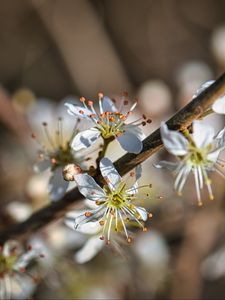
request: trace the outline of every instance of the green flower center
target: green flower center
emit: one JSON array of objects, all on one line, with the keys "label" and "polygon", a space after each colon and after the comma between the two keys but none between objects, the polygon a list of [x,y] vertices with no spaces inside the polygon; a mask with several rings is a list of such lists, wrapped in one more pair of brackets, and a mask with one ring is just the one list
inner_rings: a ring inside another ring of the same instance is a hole
[{"label": "green flower center", "polygon": [[52,163],[52,170],[59,166],[64,166],[70,163],[72,163],[74,162],[74,158],[71,147],[70,146],[68,142],[67,145],[63,147],[61,145],[57,150],[57,152],[56,152],[51,155]]},{"label": "green flower center", "polygon": [[6,257],[1,254],[0,255],[0,276],[2,276],[6,273],[8,273],[12,271],[13,269],[13,267],[16,261],[17,257],[16,255],[11,255],[7,257]]},{"label": "green flower center", "polygon": [[208,157],[208,153],[209,153],[211,149],[211,145],[208,146],[204,148],[198,148],[194,145],[192,145],[189,150],[190,150],[189,155],[189,161],[193,166],[202,165],[208,165],[210,162],[207,157]]}]

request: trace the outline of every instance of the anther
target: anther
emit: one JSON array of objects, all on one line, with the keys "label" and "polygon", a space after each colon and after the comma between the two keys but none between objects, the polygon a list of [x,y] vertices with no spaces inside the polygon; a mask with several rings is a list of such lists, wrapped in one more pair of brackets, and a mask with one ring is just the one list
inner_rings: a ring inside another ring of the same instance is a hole
[{"label": "anther", "polygon": [[144,120],[142,123],[142,126],[146,126],[146,122]]},{"label": "anther", "polygon": [[88,219],[91,215],[91,212],[87,211],[86,213],[85,211],[85,215]]},{"label": "anther", "polygon": [[88,101],[88,105],[91,106],[93,106],[93,101]]},{"label": "anther", "polygon": [[133,238],[129,237],[128,236],[127,241],[129,244],[132,243],[132,239]]},{"label": "anther", "polygon": [[129,101],[128,100],[124,100],[123,104],[124,102],[124,105],[128,105],[129,103]]},{"label": "anther", "polygon": [[47,126],[48,125],[47,122],[43,122],[42,124],[43,126]]},{"label": "anther", "polygon": [[80,115],[81,114],[84,114],[84,111],[83,110],[79,110]]},{"label": "anther", "polygon": [[145,121],[149,124],[153,122],[152,121],[151,119],[147,119],[147,121]]},{"label": "anther", "polygon": [[102,240],[104,240],[104,236],[100,236],[100,240],[104,241]]},{"label": "anther", "polygon": [[152,212],[151,214],[150,212],[148,215],[148,218],[152,218],[153,216]]},{"label": "anther", "polygon": [[147,118],[145,114],[142,115],[143,119],[145,119],[146,121]]},{"label": "anther", "polygon": [[102,92],[99,92],[98,95],[99,98],[103,98],[104,96]]},{"label": "anther", "polygon": [[86,99],[82,96],[81,98],[80,96],[80,100],[83,104],[84,103]]},{"label": "anther", "polygon": [[106,245],[110,245],[111,243],[110,239],[109,241],[108,239],[106,242]]},{"label": "anther", "polygon": [[33,132],[31,135],[31,138],[36,139],[36,136]]},{"label": "anther", "polygon": [[133,171],[131,171],[130,174],[131,177],[134,177],[135,176],[135,172]]},{"label": "anther", "polygon": [[147,232],[147,228],[145,226],[143,229],[143,232]]},{"label": "anther", "polygon": [[99,223],[102,227],[105,223],[104,220],[100,220]]}]

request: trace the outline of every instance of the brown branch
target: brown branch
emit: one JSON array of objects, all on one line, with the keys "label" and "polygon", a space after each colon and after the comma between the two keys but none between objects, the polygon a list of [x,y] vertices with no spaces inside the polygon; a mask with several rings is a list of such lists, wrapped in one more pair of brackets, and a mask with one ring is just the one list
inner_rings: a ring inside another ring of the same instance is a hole
[{"label": "brown branch", "polygon": [[[3,243],[10,238],[25,238],[30,234],[51,222],[63,216],[66,211],[71,208],[72,205],[82,197],[77,188],[76,188],[69,192],[59,201],[47,206],[36,212],[27,220],[21,223],[13,225],[0,233],[0,242]],[[199,118],[215,101],[219,97],[225,94],[225,72],[218,80],[171,118],[167,123],[170,128],[176,130],[182,130],[191,125],[192,121]],[[148,136],[143,142],[143,149],[141,153],[136,155],[128,153],[126,154],[115,162],[115,166],[122,176],[144,161],[163,147],[159,129],[158,129]],[[97,174],[96,179],[99,179],[99,174]]]}]

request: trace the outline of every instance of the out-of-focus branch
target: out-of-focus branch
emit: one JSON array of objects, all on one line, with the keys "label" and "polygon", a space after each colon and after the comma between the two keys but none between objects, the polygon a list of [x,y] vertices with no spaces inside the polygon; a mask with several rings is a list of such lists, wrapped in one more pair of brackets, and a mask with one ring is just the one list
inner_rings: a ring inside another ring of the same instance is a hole
[{"label": "out-of-focus branch", "polygon": [[[57,202],[43,208],[34,214],[27,220],[19,224],[13,225],[2,232],[0,232],[0,243],[4,243],[7,239],[15,237],[19,238],[26,237],[30,233],[44,226],[53,221],[58,219],[64,215],[65,211],[69,209],[71,205],[81,198],[77,188],[76,188],[66,194],[62,199]],[[190,126],[193,120],[200,118],[205,111],[210,108],[215,101],[219,97],[225,94],[225,72],[218,80],[197,97],[194,99],[186,106],[172,117],[167,123],[170,128],[176,130],[182,130]],[[136,155],[128,153],[115,162],[115,166],[122,176],[144,161],[163,147],[160,135],[160,130],[158,129],[148,136],[143,142],[143,149],[141,153]],[[99,179],[100,174],[97,174],[96,179]]]}]

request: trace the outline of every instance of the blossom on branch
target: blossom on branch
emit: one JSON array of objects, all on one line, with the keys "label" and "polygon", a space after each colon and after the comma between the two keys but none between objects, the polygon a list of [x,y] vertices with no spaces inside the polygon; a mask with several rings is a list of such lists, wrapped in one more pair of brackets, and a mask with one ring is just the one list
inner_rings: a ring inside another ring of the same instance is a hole
[{"label": "blossom on branch", "polygon": [[34,273],[35,266],[39,257],[43,257],[43,254],[29,246],[27,251],[25,253],[22,247],[18,242],[10,240],[4,244],[4,246],[0,248],[0,299],[4,300],[7,299],[25,299],[29,297],[33,292],[39,280],[36,272]]},{"label": "blossom on branch", "polygon": [[79,190],[85,197],[87,199],[94,202],[95,208],[86,211],[74,219],[74,229],[81,231],[85,227],[90,227],[87,223],[94,225],[97,230],[100,224],[100,239],[105,240],[109,245],[112,227],[116,233],[121,229],[124,231],[128,243],[132,242],[132,239],[128,232],[126,224],[134,222],[145,231],[147,230],[142,223],[152,216],[142,207],[134,205],[133,201],[138,200],[139,194],[139,189],[145,186],[138,186],[138,180],[141,176],[141,168],[139,165],[134,172],[131,172],[129,177],[135,181],[132,186],[128,186],[128,182],[121,178],[111,161],[107,158],[103,158],[100,162],[100,170],[106,184],[101,188],[89,174],[79,174],[75,176],[75,178]]},{"label": "blossom on branch", "polygon": [[[78,132],[78,121],[76,122],[74,127],[71,132],[69,139],[64,140],[63,127],[63,119],[58,117],[58,123],[57,128],[55,132],[51,133],[48,128],[48,124],[46,122],[42,123],[44,132],[46,139],[44,143],[38,140],[36,136],[33,133],[32,137],[37,141],[40,148],[39,153],[39,159],[34,166],[34,172],[42,172],[47,170],[51,171],[52,175],[49,181],[48,190],[51,201],[56,201],[60,199],[65,193],[68,187],[71,176],[68,176],[71,174],[71,170],[73,170],[73,175],[80,173],[83,166],[84,159],[76,152],[70,147],[71,141]],[[71,167],[68,171],[68,164]]]},{"label": "blossom on branch", "polygon": [[125,123],[132,114],[138,102],[136,102],[128,109],[123,110],[129,104],[129,100],[122,101],[118,110],[112,100],[101,93],[99,93],[99,106],[100,114],[95,109],[92,101],[87,101],[83,96],[79,99],[83,103],[83,107],[68,103],[64,104],[68,107],[68,113],[77,116],[82,119],[88,120],[92,122],[94,126],[77,134],[72,141],[71,145],[75,151],[89,147],[95,143],[100,136],[105,140],[109,141],[115,139],[118,141],[123,149],[131,153],[140,153],[143,147],[142,142],[144,136],[141,129],[138,127],[141,125],[145,126],[147,123],[151,123],[151,120],[146,118],[144,115],[140,118],[129,123]]},{"label": "blossom on branch", "polygon": [[181,195],[183,188],[190,173],[193,173],[194,177],[198,203],[199,207],[202,205],[201,192],[205,183],[207,187],[210,199],[213,200],[214,198],[211,187],[211,181],[208,175],[209,172],[214,171],[225,177],[219,168],[222,160],[218,157],[220,153],[225,147],[225,131],[224,129],[215,137],[213,128],[202,121],[193,121],[193,134],[186,133],[186,136],[176,131],[169,130],[166,124],[162,123],[160,128],[162,141],[167,151],[174,155],[178,158],[179,162],[174,162],[162,161],[154,166],[158,168],[164,168],[175,172],[176,178],[174,185],[174,189]]}]

